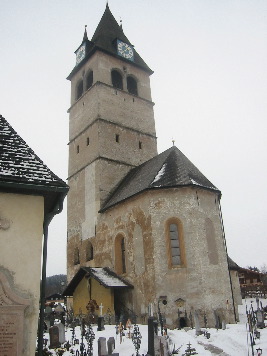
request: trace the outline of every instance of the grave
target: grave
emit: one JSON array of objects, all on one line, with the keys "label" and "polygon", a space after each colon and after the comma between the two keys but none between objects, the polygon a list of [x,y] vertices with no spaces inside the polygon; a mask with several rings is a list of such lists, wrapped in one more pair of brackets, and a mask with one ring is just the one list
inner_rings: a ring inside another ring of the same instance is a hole
[{"label": "grave", "polygon": [[49,332],[50,339],[50,343],[49,348],[52,349],[60,347],[59,336],[59,329],[57,325],[53,325],[55,326],[50,327]]},{"label": "grave", "polygon": [[19,356],[23,354],[24,344],[24,335],[26,335],[26,329],[24,321],[24,312],[26,307],[30,305],[30,299],[25,299],[20,296],[18,296],[11,286],[5,274],[0,271],[0,356]]},{"label": "grave", "polygon": [[106,356],[108,355],[106,342],[106,338],[104,337],[100,337],[98,340],[98,356]]},{"label": "grave", "polygon": [[59,324],[54,325],[58,327],[59,333],[59,343],[61,344],[65,343],[66,339],[65,341],[65,327],[63,323],[57,323]]},{"label": "grave", "polygon": [[108,342],[107,340],[108,355],[112,355],[113,352],[115,348],[115,341],[114,337],[109,337]]}]

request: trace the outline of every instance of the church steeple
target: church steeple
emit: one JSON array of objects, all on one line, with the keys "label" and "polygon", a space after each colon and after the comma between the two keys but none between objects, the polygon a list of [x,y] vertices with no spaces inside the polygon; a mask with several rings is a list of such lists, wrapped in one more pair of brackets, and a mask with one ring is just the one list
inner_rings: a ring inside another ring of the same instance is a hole
[{"label": "church steeple", "polygon": [[[86,28],[85,31],[83,40],[86,44],[86,54],[83,63],[87,60],[98,50],[109,54],[117,58],[119,57],[126,62],[131,60],[133,64],[147,72],[150,76],[153,72],[137,52],[127,37],[124,33],[122,26],[118,24],[118,23],[111,12],[107,2],[104,13],[92,37],[91,41],[88,40]],[[130,49],[133,53],[132,59],[122,55],[122,51],[120,50],[119,46],[123,46],[123,50]],[[67,79],[71,80],[72,76],[78,71],[77,64],[70,74]]]}]

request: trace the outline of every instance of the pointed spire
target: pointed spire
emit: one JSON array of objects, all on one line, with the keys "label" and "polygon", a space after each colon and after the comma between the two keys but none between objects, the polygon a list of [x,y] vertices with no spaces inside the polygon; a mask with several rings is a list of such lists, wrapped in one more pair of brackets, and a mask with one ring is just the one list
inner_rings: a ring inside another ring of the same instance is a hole
[{"label": "pointed spire", "polygon": [[85,29],[83,38],[83,42],[88,40],[87,31],[87,25],[85,25]]}]

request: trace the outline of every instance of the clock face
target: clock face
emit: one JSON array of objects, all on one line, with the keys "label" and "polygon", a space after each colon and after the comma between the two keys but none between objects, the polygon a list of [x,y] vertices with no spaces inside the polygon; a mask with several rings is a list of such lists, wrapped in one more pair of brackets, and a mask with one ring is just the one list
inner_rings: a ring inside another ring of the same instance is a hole
[{"label": "clock face", "polygon": [[76,64],[78,64],[84,59],[85,55],[85,45],[82,45],[78,50],[76,53]]},{"label": "clock face", "polygon": [[123,42],[118,40],[117,43],[117,50],[119,55],[125,58],[133,61],[134,59],[134,55],[133,48],[129,45]]}]

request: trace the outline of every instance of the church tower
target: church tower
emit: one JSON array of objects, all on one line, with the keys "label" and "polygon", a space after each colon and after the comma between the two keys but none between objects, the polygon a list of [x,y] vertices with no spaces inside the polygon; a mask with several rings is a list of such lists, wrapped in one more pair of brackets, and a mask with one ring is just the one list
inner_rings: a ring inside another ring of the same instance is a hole
[{"label": "church tower", "polygon": [[142,59],[124,33],[122,27],[117,23],[110,10],[108,4],[99,23],[91,40],[88,39],[86,27],[82,42],[76,51],[76,64],[67,79],[71,81],[71,105],[69,111],[69,160],[68,181],[70,188],[68,199],[68,279],[72,278],[81,263],[85,264],[91,260],[90,253],[90,240],[95,234],[100,208],[109,196],[129,170],[157,155],[157,150],[153,106],[150,88],[150,76],[153,72]]}]

